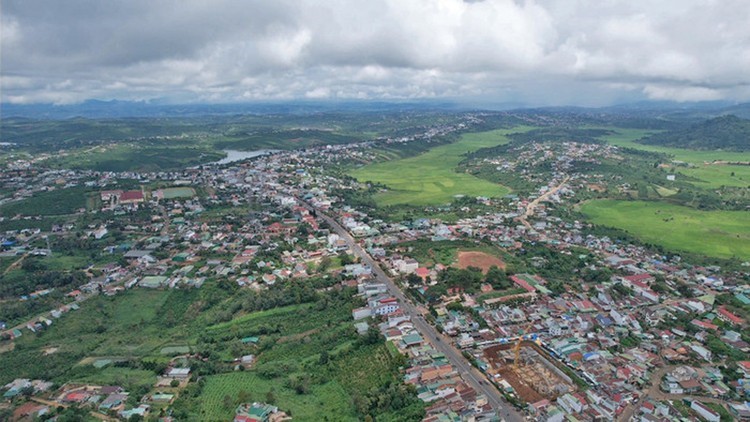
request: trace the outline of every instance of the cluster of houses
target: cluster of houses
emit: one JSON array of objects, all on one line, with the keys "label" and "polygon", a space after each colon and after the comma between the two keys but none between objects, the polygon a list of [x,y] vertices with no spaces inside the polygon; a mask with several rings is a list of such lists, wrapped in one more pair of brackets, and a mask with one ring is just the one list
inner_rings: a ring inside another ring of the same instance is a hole
[{"label": "cluster of houses", "polygon": [[415,387],[419,398],[427,404],[425,421],[457,421],[474,419],[481,420],[496,417],[496,413],[488,403],[487,398],[475,390],[463,380],[460,373],[448,361],[445,356],[438,352],[429,342],[425,341],[408,316],[398,309],[381,317],[379,327],[388,342],[395,347],[394,353],[400,353],[407,357],[408,362],[403,381]]},{"label": "cluster of houses", "polygon": [[[678,256],[667,259],[644,248],[584,233],[584,225],[578,222],[566,222],[546,214],[544,204],[539,205],[532,216],[536,221],[529,227],[516,221],[526,209],[531,199],[513,197],[499,206],[502,211],[459,220],[448,225],[438,218],[392,223],[372,219],[365,212],[335,201],[329,209],[351,230],[359,228],[362,245],[395,276],[416,274],[425,282],[423,289],[429,289],[428,279],[434,284],[435,274],[444,268],[424,268],[415,260],[390,251],[399,243],[422,239],[432,240],[481,239],[509,249],[520,248],[523,242],[541,242],[560,252],[576,247],[586,248],[595,258],[588,265],[593,269],[610,269],[613,275],[610,279],[584,284],[582,291],[551,295],[545,280],[532,274],[515,274],[510,279],[524,293],[479,304],[476,298],[461,292],[450,292],[438,310],[437,324],[454,339],[457,346],[469,350],[507,341],[528,327],[540,340],[549,353],[580,376],[591,388],[589,394],[565,395],[548,405],[539,406],[535,414],[541,420],[556,420],[573,415],[587,419],[613,419],[643,398],[646,386],[655,381],[650,377],[666,365],[691,363],[705,365],[709,373],[721,376],[703,380],[701,389],[694,392],[698,397],[723,399],[736,411],[742,407],[748,383],[741,380],[723,383],[720,368],[724,356],[716,357],[708,343],[713,337],[742,353],[750,351],[740,332],[747,322],[729,307],[715,303],[717,296],[731,297],[747,305],[747,288],[739,274],[727,273],[716,267],[701,267],[682,262]],[[566,160],[559,160],[560,172],[573,157],[610,157],[617,152],[615,148],[571,143],[563,145],[568,151]],[[374,315],[381,299],[376,288],[372,287],[374,300],[368,300],[368,306],[354,311],[355,319]],[[547,198],[554,203],[586,185],[581,180]],[[544,145],[529,152],[529,159],[555,159]],[[475,312],[446,311],[445,305],[457,300]],[[669,323],[687,316],[693,318],[688,330]],[[541,196],[562,177],[558,177],[538,191]],[[479,315],[490,327],[482,329],[474,315]],[[508,299],[525,299],[511,307],[504,304]],[[687,296],[677,290],[687,285],[691,293]],[[473,353],[474,358],[482,364],[482,353]],[[622,338],[634,338],[633,342],[621,342]],[[681,417],[679,412],[671,412],[673,418]],[[408,344],[415,339],[406,335]],[[678,388],[669,394],[681,394]]]},{"label": "cluster of houses", "polygon": [[15,409],[14,414],[14,420],[21,420],[26,417],[40,417],[59,408],[66,408],[72,406],[89,409],[99,417],[105,419],[110,416],[116,416],[122,419],[127,420],[133,416],[147,417],[155,405],[161,408],[169,405],[174,401],[178,389],[185,386],[191,374],[191,369],[175,366],[169,366],[163,375],[159,377],[155,385],[155,389],[139,399],[134,404],[130,399],[130,394],[120,386],[114,386],[73,383],[67,383],[55,391],[50,390],[54,383],[40,380],[17,379],[1,388],[4,392],[3,398],[7,400],[13,400],[21,396],[32,397],[32,401],[27,402]]}]

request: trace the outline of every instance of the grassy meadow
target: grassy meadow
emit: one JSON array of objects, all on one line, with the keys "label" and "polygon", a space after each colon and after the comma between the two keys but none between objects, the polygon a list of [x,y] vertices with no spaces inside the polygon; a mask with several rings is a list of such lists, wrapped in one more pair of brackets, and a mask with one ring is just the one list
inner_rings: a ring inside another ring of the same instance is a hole
[{"label": "grassy meadow", "polygon": [[686,207],[658,202],[603,200],[594,200],[581,205],[581,211],[595,223],[622,229],[647,242],[658,244],[671,249],[696,253],[712,257],[750,259],[750,213],[743,211],[702,211]]},{"label": "grassy meadow", "polygon": [[454,170],[465,154],[479,149],[501,145],[510,141],[505,135],[525,129],[516,128],[464,134],[459,141],[432,149],[418,156],[369,165],[352,171],[352,175],[362,182],[369,181],[382,183],[388,186],[390,190],[376,195],[375,199],[378,205],[385,206],[398,204],[425,205],[448,203],[457,195],[498,197],[506,194],[510,191],[506,187],[486,181],[465,173],[458,173]]},{"label": "grassy meadow", "polygon": [[601,138],[609,143],[618,146],[666,154],[672,156],[673,160],[687,163],[689,167],[676,167],[675,172],[701,180],[695,183],[698,187],[711,188],[717,188],[723,186],[746,187],[750,186],[750,165],[728,165],[706,164],[713,161],[750,162],[750,152],[712,151],[702,151],[640,144],[634,141],[655,132],[654,131],[633,129],[610,128],[617,133]]}]

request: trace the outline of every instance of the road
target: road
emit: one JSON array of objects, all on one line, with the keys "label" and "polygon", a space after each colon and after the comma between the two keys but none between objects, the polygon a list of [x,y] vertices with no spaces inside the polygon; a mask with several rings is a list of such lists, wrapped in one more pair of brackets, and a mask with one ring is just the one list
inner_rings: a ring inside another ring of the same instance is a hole
[{"label": "road", "polygon": [[570,176],[566,176],[558,185],[541,195],[528,204],[524,213],[519,219],[520,222],[529,229],[533,229],[532,228],[529,222],[528,224],[527,218],[533,215],[535,209],[541,201],[546,200],[548,197],[557,192],[570,180]]},{"label": "road", "polygon": [[[725,400],[709,397],[681,394],[671,394],[663,392],[659,387],[662,379],[665,374],[671,371],[681,365],[667,365],[656,370],[650,377],[652,385],[642,396],[640,401],[650,398],[658,401],[673,400],[680,400],[684,399],[697,400],[706,403],[715,403],[727,408]],[[629,421],[640,405],[636,404],[629,404],[618,418],[618,421],[625,422]]]},{"label": "road", "polygon": [[[70,405],[60,402],[47,400],[33,396],[32,395],[29,399],[34,402],[48,406],[52,408],[57,408],[59,407],[68,408]],[[106,415],[93,411],[89,414],[96,418],[105,421],[117,421],[118,419],[110,417]]]},{"label": "road", "polygon": [[[346,241],[355,256],[359,257],[364,263],[370,266],[377,279],[386,283],[388,291],[392,296],[398,299],[402,310],[410,316],[415,327],[434,347],[438,351],[444,355],[466,382],[478,392],[487,397],[489,403],[502,419],[506,421],[524,421],[523,415],[505,401],[499,392],[480,371],[470,365],[461,353],[447,341],[441,340],[442,337],[433,326],[426,322],[421,313],[405,296],[401,290],[368,253],[356,243],[355,239],[335,220],[316,209],[317,216],[328,223],[338,236]],[[312,210],[312,206],[300,200],[306,208]]]},{"label": "road", "polygon": [[22,264],[23,260],[28,256],[28,253],[24,253],[20,258],[7,267],[3,274],[5,275],[6,274]]}]

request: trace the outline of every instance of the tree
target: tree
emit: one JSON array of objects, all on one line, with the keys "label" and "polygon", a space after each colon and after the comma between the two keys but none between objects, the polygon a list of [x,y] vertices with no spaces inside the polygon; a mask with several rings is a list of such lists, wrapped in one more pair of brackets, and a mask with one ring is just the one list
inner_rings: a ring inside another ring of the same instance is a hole
[{"label": "tree", "polygon": [[496,289],[501,290],[509,288],[512,284],[505,271],[496,266],[492,265],[489,269],[485,277],[485,282],[491,285]]},{"label": "tree", "polygon": [[329,355],[327,351],[325,350],[323,350],[320,355],[319,362],[320,365],[324,365],[328,363],[329,359]]},{"label": "tree", "polygon": [[363,343],[366,345],[379,344],[382,340],[382,336],[377,327],[371,326],[365,335],[362,339]]},{"label": "tree", "polygon": [[238,394],[238,401],[241,403],[247,403],[252,402],[252,394],[246,390],[241,390]]},{"label": "tree", "polygon": [[320,272],[326,272],[331,265],[332,261],[330,257],[323,257],[321,260],[318,268]]},{"label": "tree", "polygon": [[234,407],[234,402],[232,398],[227,394],[223,397],[222,401],[223,407],[227,409],[230,409]]},{"label": "tree", "polygon": [[266,403],[270,404],[274,404],[276,402],[276,398],[273,387],[272,389],[267,392],[266,397]]},{"label": "tree", "polygon": [[354,261],[352,258],[352,256],[344,252],[343,252],[338,255],[338,256],[342,265],[348,265],[354,263]]}]

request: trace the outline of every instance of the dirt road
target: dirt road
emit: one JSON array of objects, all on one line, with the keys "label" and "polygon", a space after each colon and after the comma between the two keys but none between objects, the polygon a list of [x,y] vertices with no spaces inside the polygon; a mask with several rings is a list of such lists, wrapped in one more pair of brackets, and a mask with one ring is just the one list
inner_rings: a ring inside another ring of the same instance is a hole
[{"label": "dirt road", "polygon": [[518,219],[523,225],[529,229],[533,229],[527,219],[532,215],[533,215],[536,208],[540,202],[546,200],[550,196],[556,193],[570,180],[570,176],[566,176],[559,184],[538,197],[528,204],[525,211],[523,215],[518,218]]}]

